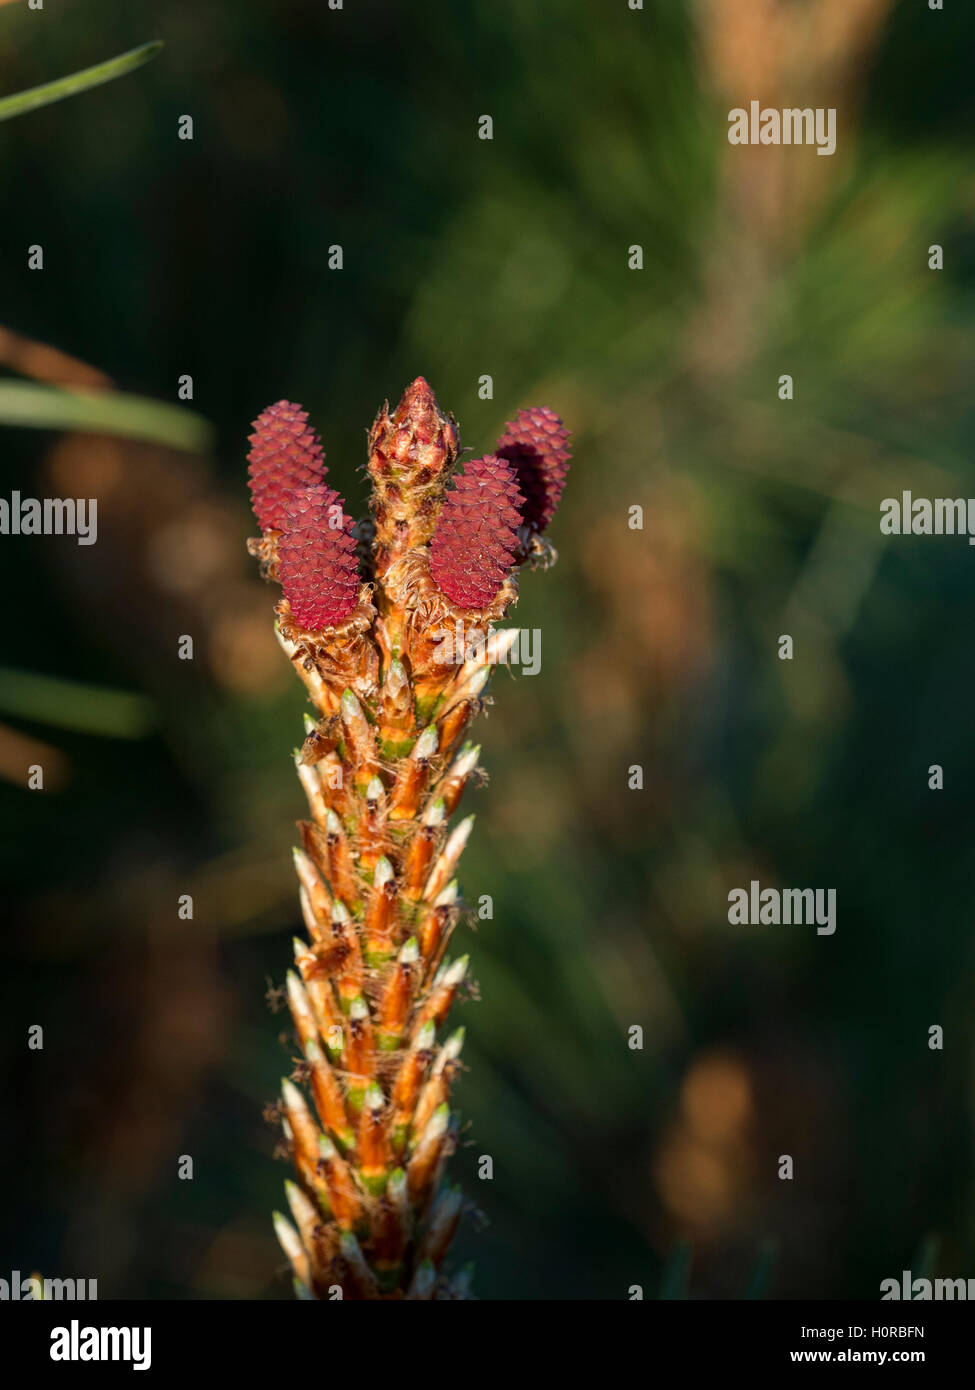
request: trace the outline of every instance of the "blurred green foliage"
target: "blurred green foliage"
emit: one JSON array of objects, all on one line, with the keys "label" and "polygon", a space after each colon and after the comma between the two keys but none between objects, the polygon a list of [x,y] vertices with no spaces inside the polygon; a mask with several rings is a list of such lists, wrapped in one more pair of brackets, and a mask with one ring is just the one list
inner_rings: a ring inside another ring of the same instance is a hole
[{"label": "blurred green foliage", "polygon": [[[674,1296],[869,1297],[934,1233],[942,1275],[975,1271],[970,794],[975,766],[969,727],[971,552],[962,540],[879,537],[878,504],[888,494],[970,495],[972,488],[973,237],[971,15],[897,3],[836,85],[803,44],[787,79],[840,104],[840,148],[832,161],[807,150],[728,153],[725,112],[753,97],[749,44],[718,52],[713,6],[646,0],[643,12],[573,0],[408,6],[360,0],[337,13],[309,0],[116,4],[65,0],[56,13],[0,12],[5,85],[18,91],[160,34],[167,49],[142,73],[3,127],[0,174],[7,190],[2,258],[5,326],[103,369],[123,391],[175,403],[179,376],[194,376],[194,409],[218,430],[212,461],[9,429],[3,435],[7,489],[105,488],[98,545],[87,552],[53,539],[4,538],[6,665],[150,700],[160,725],[141,741],[105,740],[19,709],[1,743],[4,884],[11,912],[5,969],[4,1264],[99,1278],[102,1297],[289,1296],[268,1218],[285,1174],[259,1113],[286,1061],[260,994],[285,972],[297,912],[287,845],[301,803],[288,754],[300,737],[301,693],[281,670],[270,627],[272,596],[250,571],[242,466],[248,422],[274,398],[300,399],[323,434],[332,482],[361,509],[364,432],[380,402],[422,372],[479,454],[520,404],[551,404],[576,432],[576,460],[553,536],[561,561],[551,574],[526,575],[515,620],[544,634],[540,675],[498,679],[480,736],[492,783],[470,797],[479,819],[462,874],[468,900],[491,894],[495,912],[471,940],[482,1002],[465,1007],[464,1142],[453,1169],[487,1220],[460,1239],[482,1298]],[[728,927],[727,891],[751,880],[837,888],[838,933]],[[17,770],[38,745],[61,771],[51,791],[27,793]],[[44,1053],[24,1052],[27,1026],[45,1025]],[[478,1154],[494,1155],[495,1181],[476,1182]],[[763,63],[776,58],[762,28],[749,39]],[[32,242],[44,243],[44,273],[25,269]],[[179,1154],[194,1155],[194,1182],[176,1181]],[[945,271],[927,270],[929,244],[945,245]],[[182,633],[196,635],[194,662],[175,658]],[[177,921],[177,896],[194,894],[194,921]],[[776,659],[782,632],[796,640],[792,664]],[[927,790],[930,764],[945,766],[944,791]],[[475,139],[483,112],[494,116],[493,142]],[[795,377],[795,400],[777,399],[780,374]],[[945,1027],[944,1052],[926,1047],[931,1024]],[[627,768],[639,762],[645,789],[627,790]],[[330,245],[343,245],[344,270],[327,270]],[[783,1153],[794,1155],[795,1180],[777,1178]]]}]

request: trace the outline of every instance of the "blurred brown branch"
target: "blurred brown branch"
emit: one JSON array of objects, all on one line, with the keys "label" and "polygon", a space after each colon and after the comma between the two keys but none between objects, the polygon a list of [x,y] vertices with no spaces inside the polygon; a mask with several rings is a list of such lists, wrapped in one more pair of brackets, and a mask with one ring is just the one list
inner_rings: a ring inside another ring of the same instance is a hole
[{"label": "blurred brown branch", "polygon": [[[113,385],[111,379],[98,369],[49,345],[42,343],[0,326],[0,364],[22,375],[54,385],[85,387],[92,389],[110,389]],[[9,0],[0,0],[0,4],[9,3]]]}]

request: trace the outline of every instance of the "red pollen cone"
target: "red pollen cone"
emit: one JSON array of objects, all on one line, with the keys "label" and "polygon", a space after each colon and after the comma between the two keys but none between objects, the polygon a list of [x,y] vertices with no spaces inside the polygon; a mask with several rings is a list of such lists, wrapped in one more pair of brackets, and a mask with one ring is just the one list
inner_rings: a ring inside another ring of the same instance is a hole
[{"label": "red pollen cone", "polygon": [[430,571],[442,593],[460,608],[482,609],[495,598],[512,567],[512,558],[518,546],[517,530],[521,522],[522,498],[513,469],[507,462],[493,455],[465,463],[465,473],[456,478],[454,487],[447,495],[430,544]]},{"label": "red pollen cone", "polygon": [[536,532],[542,532],[552,519],[564,488],[571,454],[568,444],[570,436],[560,417],[546,407],[534,407],[520,410],[499,438],[495,447],[496,454],[510,463],[524,497],[523,522]]},{"label": "red pollen cone", "polygon": [[278,544],[278,571],[284,593],[296,623],[310,631],[318,631],[343,623],[356,608],[360,584],[352,520],[344,513],[342,499],[326,484],[299,488],[293,493],[285,510],[285,528]]},{"label": "red pollen cone", "polygon": [[290,496],[295,489],[314,486],[324,482],[326,472],[321,444],[316,433],[307,423],[307,413],[298,404],[282,400],[264,410],[253,423],[254,433],[248,437],[252,447],[248,457],[249,483],[254,511],[263,531],[285,530],[285,509]]}]

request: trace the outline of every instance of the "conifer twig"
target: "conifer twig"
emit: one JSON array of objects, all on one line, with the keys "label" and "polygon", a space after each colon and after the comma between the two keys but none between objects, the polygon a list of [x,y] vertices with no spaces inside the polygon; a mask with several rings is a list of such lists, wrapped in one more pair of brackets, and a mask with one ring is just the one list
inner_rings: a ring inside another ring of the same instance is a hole
[{"label": "conifer twig", "polygon": [[455,471],[459,435],[423,378],[415,380],[392,413],[385,403],[368,435],[372,523],[356,527],[326,477],[322,445],[299,406],[281,400],[258,416],[251,439],[249,484],[262,535],[248,543],[265,576],[283,587],[274,630],[314,707],[294,762],[309,807],[294,854],[306,939],[297,938],[285,992],[295,1029],[296,1071],[282,1086],[278,1115],[297,1179],[284,1184],[289,1216],[276,1211],[273,1222],[300,1299],[469,1298],[469,1270],[451,1276],[444,1263],[464,1207],[461,1192],[443,1181],[459,1128],[450,1108],[451,1086],[459,1072],[464,1029],[443,1035],[452,1004],[468,977],[469,957],[447,955],[463,907],[455,874],[475,817],[451,821],[469,781],[478,777],[479,748],[465,741],[493,666],[511,652],[513,634],[491,632],[517,597],[516,569],[555,556],[541,534],[559,503],[569,461],[568,434],[558,417],[542,408],[520,411],[489,454]]}]

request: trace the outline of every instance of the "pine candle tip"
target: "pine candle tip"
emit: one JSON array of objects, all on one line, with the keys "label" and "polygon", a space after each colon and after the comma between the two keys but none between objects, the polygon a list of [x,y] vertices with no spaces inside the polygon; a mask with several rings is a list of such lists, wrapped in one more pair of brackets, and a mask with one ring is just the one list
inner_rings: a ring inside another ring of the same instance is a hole
[{"label": "pine candle tip", "polygon": [[405,390],[391,416],[387,403],[378,415],[370,433],[370,471],[378,478],[395,475],[407,478],[419,477],[424,483],[432,482],[452,465],[457,454],[458,438],[455,425],[440,409],[435,394],[424,377],[417,377]]},{"label": "pine candle tip", "polygon": [[424,376],[417,376],[405,389],[393,414],[392,421],[395,426],[411,428],[420,443],[427,443],[445,422],[446,418],[440,410],[435,394]]},{"label": "pine candle tip", "polygon": [[436,408],[436,398],[432,389],[426,379],[420,374],[406,387],[396,412],[397,418],[418,410]]}]

